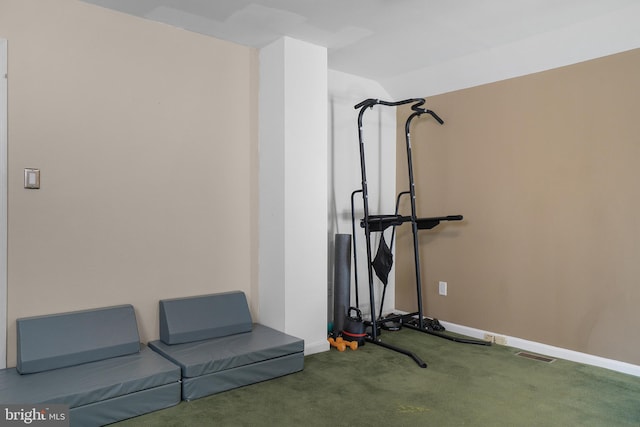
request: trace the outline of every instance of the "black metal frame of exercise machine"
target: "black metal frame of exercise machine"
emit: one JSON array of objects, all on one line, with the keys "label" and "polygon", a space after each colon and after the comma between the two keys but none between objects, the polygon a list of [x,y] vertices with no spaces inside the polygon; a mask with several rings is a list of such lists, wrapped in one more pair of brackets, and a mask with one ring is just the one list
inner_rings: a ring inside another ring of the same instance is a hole
[{"label": "black metal frame of exercise machine", "polygon": [[[409,356],[422,368],[428,367],[415,353],[383,342],[380,338],[380,325],[382,321],[382,309],[386,292],[386,283],[384,287],[379,315],[377,319],[374,291],[372,252],[371,247],[371,232],[383,232],[389,227],[393,227],[392,247],[395,234],[395,227],[408,222],[412,226],[415,272],[418,312],[383,318],[385,322],[397,321],[408,328],[457,342],[470,344],[491,345],[488,341],[468,339],[449,335],[433,328],[433,324],[428,322],[423,314],[418,230],[431,229],[439,225],[441,221],[459,221],[463,219],[463,215],[454,215],[425,218],[418,218],[416,213],[415,192],[411,147],[410,126],[413,119],[424,114],[431,115],[441,126],[444,122],[435,112],[421,107],[426,101],[421,98],[412,98],[395,102],[391,102],[374,99],[366,99],[353,107],[360,110],[358,116],[358,131],[361,173],[361,188],[351,193],[352,226],[356,306],[359,306],[358,279],[358,270],[356,250],[356,236],[355,197],[358,193],[362,193],[364,215],[359,224],[364,230],[366,246],[368,282],[371,316],[371,320],[367,323],[370,328],[366,341]],[[376,105],[391,106],[410,104],[412,112],[406,120],[405,129],[409,182],[409,190],[398,193],[394,215],[371,215],[369,211],[369,196],[367,184],[365,158],[365,148],[363,134],[363,113]],[[411,216],[398,215],[401,196],[410,195]]]}]

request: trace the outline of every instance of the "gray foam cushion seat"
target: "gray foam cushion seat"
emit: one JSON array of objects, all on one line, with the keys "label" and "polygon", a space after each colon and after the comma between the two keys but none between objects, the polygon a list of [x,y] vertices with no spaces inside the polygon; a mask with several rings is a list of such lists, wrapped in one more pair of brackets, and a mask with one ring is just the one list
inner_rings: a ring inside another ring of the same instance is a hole
[{"label": "gray foam cushion seat", "polygon": [[172,383],[177,383],[180,379],[180,370],[177,366],[143,345],[139,353],[31,374],[20,374],[14,369],[0,370],[0,402],[5,403],[59,403],[68,405],[72,408]]},{"label": "gray foam cushion seat", "polygon": [[235,291],[160,301],[160,339],[149,343],[150,347],[178,365],[182,371],[182,399],[189,400],[303,370],[304,362],[304,341],[263,325],[253,324],[244,292]]},{"label": "gray foam cushion seat", "polygon": [[252,321],[245,294],[239,291],[221,293],[163,300],[159,301],[160,340],[167,344],[177,344],[220,337],[239,333],[252,331]]},{"label": "gray foam cushion seat", "polygon": [[213,339],[173,345],[166,344],[161,341],[149,342],[149,346],[181,367],[183,378],[194,377],[254,363],[304,351],[304,341],[260,324],[254,324],[251,333],[242,333]]},{"label": "gray foam cushion seat", "polygon": [[134,308],[130,305],[117,306],[47,315],[21,318],[16,320],[17,342],[17,371],[23,374],[33,373],[136,353],[140,350],[140,342]]},{"label": "gray foam cushion seat", "polygon": [[69,406],[70,426],[99,426],[178,404],[181,399],[181,372],[179,367],[139,342],[139,337],[134,309],[131,305],[109,307],[17,319],[17,367],[0,370],[0,402],[6,404],[63,404]]}]

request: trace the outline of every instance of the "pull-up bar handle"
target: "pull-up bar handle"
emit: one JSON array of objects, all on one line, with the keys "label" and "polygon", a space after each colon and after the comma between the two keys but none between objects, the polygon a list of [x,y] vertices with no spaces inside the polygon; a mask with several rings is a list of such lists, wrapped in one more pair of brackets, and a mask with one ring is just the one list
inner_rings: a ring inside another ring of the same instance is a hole
[{"label": "pull-up bar handle", "polygon": [[366,99],[354,106],[354,109],[358,109],[362,107],[372,107],[378,103],[378,100],[376,99],[368,98],[370,99]]},{"label": "pull-up bar handle", "polygon": [[412,103],[411,109],[415,112],[417,116],[424,114],[428,114],[432,116],[440,125],[444,124],[444,122],[434,111],[422,108],[420,107],[426,102],[424,98],[412,98],[394,102],[381,100],[372,98],[368,98],[359,103],[354,106],[354,109],[362,109],[361,113],[362,112],[367,109],[379,104],[387,106],[397,106]]},{"label": "pull-up bar handle", "polygon": [[368,98],[354,106],[354,109],[366,108],[370,108],[378,104],[388,106],[397,106],[406,104],[414,102],[416,104],[411,107],[413,111],[419,111],[426,112],[425,110],[419,107],[425,103],[425,99],[421,98],[415,98],[392,102],[388,101],[378,100],[380,99]]},{"label": "pull-up bar handle", "polygon": [[436,113],[431,110],[423,110],[424,113],[429,114],[441,125],[445,123],[444,122]]}]

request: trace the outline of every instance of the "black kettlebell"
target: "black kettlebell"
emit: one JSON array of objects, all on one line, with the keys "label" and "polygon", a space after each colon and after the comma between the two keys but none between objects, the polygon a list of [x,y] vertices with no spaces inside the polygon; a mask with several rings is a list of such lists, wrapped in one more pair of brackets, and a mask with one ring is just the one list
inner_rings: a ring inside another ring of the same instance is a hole
[{"label": "black kettlebell", "polygon": [[350,341],[357,341],[359,346],[364,345],[366,336],[365,329],[365,325],[363,321],[361,312],[358,308],[354,307],[350,307],[348,311],[347,315],[345,319],[345,324],[342,336],[345,340]]}]

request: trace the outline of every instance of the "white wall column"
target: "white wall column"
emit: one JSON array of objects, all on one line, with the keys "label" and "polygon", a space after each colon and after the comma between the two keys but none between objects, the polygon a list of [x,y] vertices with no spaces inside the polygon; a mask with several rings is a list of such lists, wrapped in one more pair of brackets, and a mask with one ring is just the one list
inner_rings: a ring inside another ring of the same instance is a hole
[{"label": "white wall column", "polygon": [[7,201],[8,197],[7,174],[7,139],[8,135],[7,126],[8,113],[7,82],[7,40],[0,40],[0,368],[6,368],[6,347],[7,325]]},{"label": "white wall column", "polygon": [[327,49],[285,36],[260,50],[259,130],[259,204],[259,319],[261,323],[305,340],[305,354],[328,350],[327,335],[327,86]]}]

